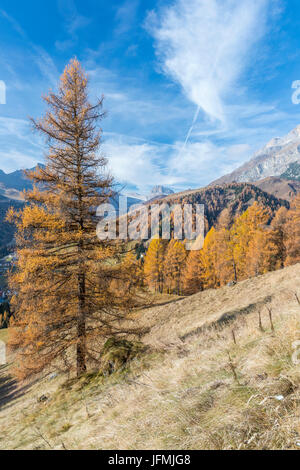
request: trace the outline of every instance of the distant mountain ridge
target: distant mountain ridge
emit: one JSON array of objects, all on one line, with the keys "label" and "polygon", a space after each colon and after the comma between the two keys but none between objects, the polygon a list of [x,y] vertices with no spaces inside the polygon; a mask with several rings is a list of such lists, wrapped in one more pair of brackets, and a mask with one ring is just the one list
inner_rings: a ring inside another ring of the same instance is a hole
[{"label": "distant mountain ridge", "polygon": [[[289,203],[286,199],[281,199],[261,189],[255,185],[250,183],[228,183],[230,184],[212,185],[207,187],[175,193],[165,197],[162,202],[170,204],[203,204],[205,213],[206,225],[206,230],[216,225],[221,214],[224,209],[228,209],[229,215],[232,223],[236,216],[241,214],[256,201],[261,205],[269,209],[271,219],[280,207],[289,207]],[[161,201],[160,197],[157,202]]]},{"label": "distant mountain ridge", "polygon": [[294,180],[276,177],[269,177],[262,180],[256,181],[258,182],[253,183],[262,190],[268,193],[273,195],[278,198],[288,200],[286,201],[291,201],[296,195],[300,193],[300,180]]},{"label": "distant mountain ridge", "polygon": [[288,169],[280,176],[284,179],[292,179],[300,182],[300,165],[298,162],[294,162],[289,164]]},{"label": "distant mountain ridge", "polygon": [[254,154],[253,158],[229,174],[222,177],[211,183],[213,185],[225,184],[235,182],[247,182],[254,183],[269,177],[281,177],[285,179],[297,180],[300,179],[300,124],[283,138],[274,138],[261,149]]},{"label": "distant mountain ridge", "polygon": [[11,200],[21,201],[24,199],[22,193],[24,190],[28,190],[32,188],[32,181],[26,177],[25,171],[31,171],[37,168],[37,166],[43,166],[42,164],[38,164],[38,165],[34,167],[27,170],[20,169],[10,173],[6,173],[2,170],[0,170],[0,194]]},{"label": "distant mountain ridge", "polygon": [[161,185],[157,185],[152,188],[152,189],[149,196],[149,199],[153,199],[155,197],[162,196],[166,196],[174,193],[175,192],[171,189],[167,187]]},{"label": "distant mountain ridge", "polygon": [[14,234],[15,230],[13,226],[5,221],[7,211],[11,207],[15,207],[13,208],[19,209],[23,207],[23,203],[15,200],[11,200],[5,197],[0,195],[0,258],[3,249],[10,243],[13,241]]},{"label": "distant mountain ridge", "polygon": [[6,189],[12,188],[19,191],[23,191],[25,189],[29,189],[33,186],[32,185],[31,181],[27,178],[24,172],[25,170],[17,170],[13,172],[9,173],[6,173],[2,170],[0,170],[0,184],[2,184]]},{"label": "distant mountain ridge", "polygon": [[[10,207],[14,207],[17,209],[22,208],[24,203],[23,190],[28,190],[32,188],[32,182],[26,177],[25,172],[27,170],[18,170],[10,173],[6,173],[2,170],[0,170],[0,254],[6,246],[12,242],[14,237],[15,227],[5,221],[6,213]],[[33,170],[37,167],[29,169]],[[42,164],[38,165],[42,167]]]},{"label": "distant mountain ridge", "polygon": [[150,193],[145,195],[146,194],[132,193],[128,194],[128,197],[131,198],[135,199],[139,202],[146,202],[156,198],[164,197],[175,193],[172,189],[162,185],[156,185],[151,189]]},{"label": "distant mountain ridge", "polygon": [[[25,172],[33,170],[37,167],[34,167],[28,170],[18,170],[10,173],[6,173],[2,170],[0,170],[0,250],[13,240],[14,232],[14,227],[5,222],[5,214],[10,206],[21,207],[24,201],[23,192],[32,188],[32,181],[26,177]],[[147,195],[143,195],[135,194],[127,196],[127,209],[136,204],[141,204],[154,199],[163,197],[167,195],[173,194],[173,190],[161,185],[157,185],[152,188],[151,192]],[[112,197],[110,201],[118,214],[119,209],[119,193],[116,197]],[[36,166],[43,166],[41,163]]]},{"label": "distant mountain ridge", "polygon": [[[128,197],[128,206],[142,203],[146,204],[163,199],[167,202],[178,203],[195,203],[204,204],[207,226],[210,227],[216,224],[221,213],[225,208],[229,209],[232,218],[244,212],[255,200],[271,210],[272,216],[281,205],[288,207],[288,203],[300,190],[300,125],[285,137],[272,139],[265,147],[255,154],[252,160],[230,174],[217,180],[207,187],[194,190],[188,190],[177,194],[171,189],[162,185],[155,185],[147,196],[135,194]],[[14,232],[13,228],[4,222],[6,211],[10,205],[22,205],[22,191],[32,188],[32,183],[26,176],[23,169],[7,174],[0,169],[0,225],[2,232],[0,236],[0,247],[4,246],[12,240]],[[118,199],[111,198],[117,212],[118,210]]]}]

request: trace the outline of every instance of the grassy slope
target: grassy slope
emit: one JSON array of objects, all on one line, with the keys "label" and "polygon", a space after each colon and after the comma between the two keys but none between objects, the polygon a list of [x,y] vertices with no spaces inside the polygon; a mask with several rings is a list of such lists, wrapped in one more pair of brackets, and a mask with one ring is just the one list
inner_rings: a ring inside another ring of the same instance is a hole
[{"label": "grassy slope", "polygon": [[2,341],[6,342],[7,338],[7,335],[8,333],[6,329],[0,329],[0,341]]},{"label": "grassy slope", "polygon": [[[299,401],[300,367],[292,362],[293,342],[300,339],[300,307],[297,303],[294,292],[300,296],[300,264],[282,270],[242,282],[233,287],[225,287],[216,291],[211,290],[145,310],[136,316],[138,320],[151,327],[151,331],[143,339],[151,348],[149,353],[123,370],[105,379],[91,374],[76,382],[65,383],[65,378],[60,376],[53,380],[44,379],[24,390],[16,391],[15,398],[0,407],[0,448],[132,449],[269,449],[300,449]],[[272,308],[275,333],[271,332],[266,305]],[[49,394],[49,400],[43,404],[36,399],[44,393]],[[264,332],[258,328],[258,314],[261,310]],[[9,371],[0,369],[0,398],[1,394],[1,380]],[[231,333],[234,328],[237,345]]]}]

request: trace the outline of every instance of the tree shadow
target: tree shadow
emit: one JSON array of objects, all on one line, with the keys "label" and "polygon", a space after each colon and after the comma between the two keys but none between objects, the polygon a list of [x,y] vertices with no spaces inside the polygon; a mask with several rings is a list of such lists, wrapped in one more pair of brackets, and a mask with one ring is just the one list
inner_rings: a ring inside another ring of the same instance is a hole
[{"label": "tree shadow", "polygon": [[146,305],[139,309],[142,311],[143,310],[151,309],[151,308],[164,306],[170,304],[174,304],[182,301],[186,299],[188,297],[186,296],[182,297],[181,298],[168,300],[160,303],[154,303],[156,302],[151,303],[148,305]]},{"label": "tree shadow", "polygon": [[0,409],[22,396],[31,385],[32,384],[25,385],[20,387],[17,381],[13,378],[9,372],[9,368],[8,365],[2,365],[0,368]]}]

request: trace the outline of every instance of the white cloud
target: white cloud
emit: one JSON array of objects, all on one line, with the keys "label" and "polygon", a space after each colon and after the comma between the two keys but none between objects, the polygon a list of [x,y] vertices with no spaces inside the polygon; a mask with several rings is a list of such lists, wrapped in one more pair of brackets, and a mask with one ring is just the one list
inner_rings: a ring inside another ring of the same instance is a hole
[{"label": "white cloud", "polygon": [[52,86],[57,84],[57,80],[58,72],[53,60],[50,56],[42,47],[35,44],[30,40],[26,32],[16,20],[11,16],[6,13],[6,11],[0,9],[0,15],[8,21],[13,29],[14,29],[23,40],[24,44],[27,48],[32,59],[35,63],[39,69],[41,73]]},{"label": "white cloud", "polygon": [[12,138],[16,143],[19,139],[23,146],[26,144],[35,147],[41,151],[43,147],[43,141],[41,137],[37,134],[32,134],[29,120],[14,118],[4,117],[0,116],[0,135],[5,136],[8,138]]},{"label": "white cloud", "polygon": [[161,144],[156,142],[149,143],[140,139],[136,139],[114,134],[107,136],[103,144],[102,151],[109,161],[109,169],[116,178],[117,182],[137,187],[140,193],[147,194],[153,185],[160,184],[167,185],[179,191],[191,186],[197,188],[205,185],[237,167],[240,163],[247,160],[252,151],[248,144],[238,144],[226,146],[216,145],[209,141],[192,143],[188,143],[182,152],[182,142],[177,142],[172,145]]},{"label": "white cloud", "polygon": [[266,8],[270,0],[176,0],[173,5],[162,10],[159,16],[152,12],[148,15],[147,26],[155,38],[156,50],[162,64],[163,71],[175,81],[180,84],[187,98],[206,113],[209,118],[224,122],[226,118],[226,101],[229,95],[237,85],[237,81],[247,65],[250,58],[249,52],[254,44],[263,34],[265,30]]},{"label": "white cloud", "polygon": [[166,161],[173,147],[168,145],[147,142],[140,139],[129,138],[125,136],[113,134],[107,137],[102,146],[102,152],[108,159],[109,165],[109,169],[115,177],[117,182],[127,185],[137,187],[141,192],[145,192],[155,184],[160,184],[175,185],[179,180],[179,178],[171,175],[166,172],[162,162]]},{"label": "white cloud", "polygon": [[186,187],[189,183],[196,187],[200,187],[205,185],[223,175],[230,172],[243,162],[249,159],[251,152],[250,146],[246,144],[223,145],[217,145],[209,141],[188,143],[182,151],[182,142],[175,147],[168,164],[170,174],[174,176],[180,183],[182,187]]},{"label": "white cloud", "polygon": [[6,172],[10,172],[20,168],[25,168],[32,167],[37,163],[43,161],[43,146],[41,136],[33,135],[30,131],[30,126],[28,121],[24,120],[4,117],[0,117],[0,136],[3,140],[0,152],[0,168]]},{"label": "white cloud", "polygon": [[[115,134],[106,132],[102,150],[107,155],[112,173],[120,183],[135,186],[144,193],[155,184],[167,185],[179,190],[189,187],[200,187],[234,169],[246,160],[256,148],[275,135],[275,122],[286,122],[287,117],[277,112],[277,104],[259,103],[252,99],[245,83],[241,78],[252,59],[253,44],[266,32],[266,6],[271,4],[270,0],[175,0],[172,6],[164,9],[153,20],[154,13],[148,17],[148,25],[155,39],[156,49],[165,73],[182,87],[184,94],[179,94],[173,84],[157,84],[144,80],[144,70],[132,70],[122,74],[116,69],[109,70],[100,66],[102,49],[85,51],[85,64],[91,79],[92,98],[104,92],[107,99],[104,106],[108,111],[108,119],[103,122],[104,129],[119,132]],[[5,134],[6,140],[0,151],[0,169],[11,170],[20,167],[29,167],[42,160],[43,144],[36,134],[30,134],[27,121],[0,118],[0,136]],[[58,75],[55,64],[44,50],[33,44],[18,24],[2,12],[5,17],[24,40],[26,47],[47,84],[57,83]],[[76,42],[78,30],[88,24],[88,20],[78,14],[73,0],[63,0],[61,4],[65,19],[65,29],[68,34],[66,42],[56,45],[65,49]],[[135,9],[139,2],[125,0],[116,13],[116,29],[113,34],[122,37],[130,30],[132,19],[126,9],[129,4]],[[184,132],[193,111],[193,104],[203,111],[202,120],[193,130],[193,141],[184,145]],[[139,139],[129,136],[140,135]],[[158,140],[172,144],[159,143]],[[243,142],[251,142],[251,146]]]},{"label": "white cloud", "polygon": [[137,20],[137,13],[140,1],[138,0],[125,0],[125,2],[121,4],[118,8],[115,17],[116,27],[114,32],[118,35],[126,34],[130,30],[133,25]]},{"label": "white cloud", "polygon": [[62,41],[56,40],[55,45],[59,50],[63,51],[73,46],[77,42],[78,38],[77,34],[78,30],[84,28],[90,24],[91,19],[82,15],[80,15],[76,7],[74,0],[57,0],[58,8],[60,13],[64,19],[65,25],[65,29],[68,34],[69,38]]},{"label": "white cloud", "polygon": [[38,157],[34,158],[31,154],[27,154],[26,152],[14,149],[15,148],[11,148],[6,151],[0,151],[0,155],[1,169],[7,173],[9,173],[19,169],[26,169],[34,167],[37,163],[41,163],[42,159]]}]

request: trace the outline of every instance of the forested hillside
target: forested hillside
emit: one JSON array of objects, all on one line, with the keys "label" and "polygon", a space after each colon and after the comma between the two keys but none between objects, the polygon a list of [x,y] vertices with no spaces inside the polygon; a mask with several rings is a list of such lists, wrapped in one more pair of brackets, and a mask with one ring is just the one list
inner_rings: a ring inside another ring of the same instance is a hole
[{"label": "forested hillside", "polygon": [[170,239],[171,241],[155,238],[151,240],[144,260],[144,271],[145,281],[150,289],[160,293],[165,292],[171,294],[189,294],[210,288],[217,288],[228,283],[234,283],[293,264],[300,262],[300,194],[293,199],[289,211],[284,207],[280,207],[273,218],[270,208],[255,201],[247,210],[232,220],[232,214],[227,207],[222,211],[216,223],[207,232],[202,248],[190,251],[186,249],[185,240]]},{"label": "forested hillside", "polygon": [[[242,213],[256,201],[263,207],[268,208],[271,218],[280,207],[289,207],[288,201],[278,198],[264,191],[252,184],[246,183],[231,183],[218,186],[209,186],[203,189],[186,191],[165,197],[163,201],[174,204],[204,204],[205,216],[207,223],[207,228],[209,229],[216,224],[220,215],[224,209],[227,209],[232,223],[234,218]],[[162,201],[153,201],[153,203]]]},{"label": "forested hillside", "polygon": [[14,232],[15,234],[15,229],[13,225],[5,221],[6,215],[9,208],[13,207],[17,209],[22,207],[24,205],[20,202],[10,200],[0,195],[0,250],[4,248],[9,243],[13,240]]},{"label": "forested hillside", "polygon": [[298,182],[297,180],[274,177],[269,177],[262,180],[255,182],[255,185],[263,191],[273,195],[278,198],[290,201],[292,199],[300,192],[300,179]]}]

